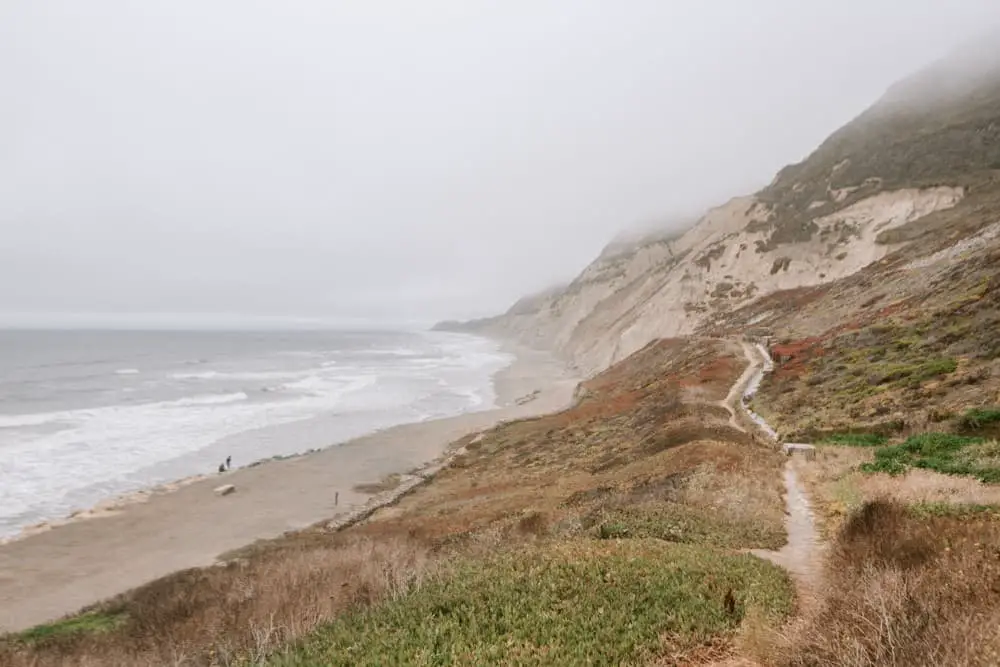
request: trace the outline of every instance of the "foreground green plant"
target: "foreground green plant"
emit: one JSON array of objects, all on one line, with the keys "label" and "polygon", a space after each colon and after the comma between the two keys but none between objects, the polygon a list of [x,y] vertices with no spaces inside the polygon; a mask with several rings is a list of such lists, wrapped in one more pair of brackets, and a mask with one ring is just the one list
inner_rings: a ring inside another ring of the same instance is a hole
[{"label": "foreground green plant", "polygon": [[960,418],[959,422],[962,427],[968,430],[977,430],[989,425],[1000,423],[1000,408],[975,408],[969,410]]},{"label": "foreground green plant", "polygon": [[34,643],[71,635],[104,633],[116,629],[124,622],[126,617],[124,613],[103,613],[94,611],[81,614],[38,626],[12,636],[17,641]]},{"label": "foreground green plant", "polygon": [[876,449],[874,461],[860,466],[863,472],[882,472],[894,475],[903,474],[912,467],[932,470],[946,474],[971,476],[988,483],[1000,482],[1000,446],[995,442],[988,442],[981,438],[942,433],[925,433],[909,437],[904,443]]},{"label": "foreground green plant", "polygon": [[635,664],[667,651],[678,651],[729,636],[751,608],[755,616],[777,622],[792,611],[793,589],[784,570],[749,555],[733,555],[700,546],[668,544],[654,540],[600,541],[590,539],[574,541],[525,552],[502,555],[485,562],[465,562],[404,597],[344,617],[319,630],[269,663],[285,667],[301,665],[471,665],[494,664],[545,665],[592,664]]},{"label": "foreground green plant", "polygon": [[[775,525],[765,520],[734,520],[715,508],[704,508],[677,502],[663,501],[642,503],[601,510],[598,514],[602,521],[597,530],[597,536],[601,539],[653,538],[675,543],[700,544],[729,549],[750,548],[762,548],[779,549],[785,544],[787,536],[783,525]],[[585,517],[584,526],[590,521]]]}]

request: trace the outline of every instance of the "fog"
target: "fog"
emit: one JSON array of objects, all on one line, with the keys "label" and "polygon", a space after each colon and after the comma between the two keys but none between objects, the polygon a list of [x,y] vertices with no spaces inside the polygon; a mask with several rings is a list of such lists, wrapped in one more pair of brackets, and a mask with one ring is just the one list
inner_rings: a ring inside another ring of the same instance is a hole
[{"label": "fog", "polygon": [[322,322],[419,323],[497,313],[525,293],[571,278],[625,227],[670,224],[766,184],[781,165],[801,159],[833,130],[859,113],[893,83],[1000,20],[996,0],[691,1],[629,0],[267,2],[243,0],[134,2],[6,0],[0,8],[0,322],[23,324]]}]

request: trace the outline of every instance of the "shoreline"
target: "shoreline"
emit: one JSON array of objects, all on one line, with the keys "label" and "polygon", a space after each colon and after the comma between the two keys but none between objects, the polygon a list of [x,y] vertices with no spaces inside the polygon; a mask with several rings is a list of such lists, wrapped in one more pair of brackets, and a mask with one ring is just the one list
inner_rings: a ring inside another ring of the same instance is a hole
[{"label": "shoreline", "polygon": [[504,385],[506,377],[524,356],[540,352],[511,345],[499,340],[492,339],[500,345],[500,352],[511,355],[513,359],[510,364],[492,374],[490,380],[494,391],[495,405],[489,408],[462,412],[455,415],[382,427],[361,435],[288,455],[275,455],[258,459],[224,472],[199,473],[160,482],[100,499],[91,506],[77,509],[65,515],[46,519],[24,526],[16,533],[0,537],[0,547],[64,526],[77,522],[110,516],[121,512],[133,505],[147,502],[154,497],[174,492],[190,484],[212,479],[221,480],[230,474],[243,470],[286,460],[290,460],[312,455],[327,449],[346,445],[354,441],[369,437],[397,427],[442,420],[480,412],[487,412],[506,407],[526,397],[506,397],[510,390]]},{"label": "shoreline", "polygon": [[[384,494],[364,492],[359,486],[377,483],[391,474],[423,478],[423,472],[445,464],[450,444],[463,437],[489,428],[500,422],[557,411],[571,405],[578,380],[565,365],[547,353],[504,344],[502,350],[515,356],[512,363],[492,376],[496,407],[434,420],[396,425],[357,438],[288,457],[264,459],[224,473],[193,476],[118,496],[65,518],[28,528],[0,544],[0,632],[15,631],[50,621],[185,567],[211,566],[225,552],[321,522],[335,523],[365,510]],[[237,490],[226,496],[216,496],[214,489],[231,483]]]}]

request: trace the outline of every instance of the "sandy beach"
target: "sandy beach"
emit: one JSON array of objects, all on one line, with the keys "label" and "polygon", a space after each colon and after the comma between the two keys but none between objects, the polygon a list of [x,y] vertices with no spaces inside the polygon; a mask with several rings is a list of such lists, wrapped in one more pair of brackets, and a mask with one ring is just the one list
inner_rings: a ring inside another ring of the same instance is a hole
[{"label": "sandy beach", "polygon": [[[103,508],[0,545],[0,631],[16,631],[57,618],[171,572],[190,567],[211,565],[222,552],[345,514],[364,505],[371,496],[353,487],[424,466],[443,454],[450,442],[503,421],[556,411],[570,404],[577,380],[557,361],[542,353],[518,349],[516,362],[494,376],[498,408],[444,419],[398,426],[296,458],[273,461],[175,485],[169,492],[138,494],[125,504],[104,503]],[[237,491],[225,496],[216,496],[214,488],[231,483]]]}]

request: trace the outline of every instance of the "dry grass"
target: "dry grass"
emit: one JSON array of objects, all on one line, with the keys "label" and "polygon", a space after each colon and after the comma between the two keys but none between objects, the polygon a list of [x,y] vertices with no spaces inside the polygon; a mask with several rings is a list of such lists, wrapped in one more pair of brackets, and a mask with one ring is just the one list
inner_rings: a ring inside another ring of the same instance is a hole
[{"label": "dry grass", "polygon": [[[525,664],[562,664],[540,646],[552,644],[619,662],[642,660],[653,664],[905,665],[936,664],[996,664],[998,641],[990,632],[1000,620],[1000,522],[989,512],[956,512],[941,501],[989,502],[999,491],[973,480],[917,470],[895,477],[857,473],[857,465],[871,459],[871,448],[822,446],[815,461],[795,463],[832,540],[823,589],[827,596],[808,606],[794,625],[776,631],[791,604],[788,578],[774,567],[737,551],[780,548],[786,540],[781,470],[787,458],[728,425],[728,414],[717,406],[744,367],[725,343],[702,341],[660,341],[586,384],[578,405],[554,415],[504,424],[469,443],[459,463],[366,521],[338,534],[316,527],[256,545],[228,565],[176,573],[102,605],[73,621],[0,641],[0,664],[22,667],[112,665],[202,665],[307,664],[318,655],[331,664],[352,664],[341,649],[370,627],[383,628],[370,637],[392,649],[400,660],[425,661],[438,650],[426,628],[426,610],[459,609],[488,619],[497,606],[468,601],[466,593],[490,589],[505,596],[503,617],[523,634],[519,650]],[[547,559],[556,553],[576,575],[556,581],[559,586],[577,586],[589,576],[612,587],[584,585],[574,599],[587,595],[610,616],[636,617],[635,599],[645,599],[642,624],[601,625],[580,634],[593,617],[585,604],[570,615],[553,613],[562,598],[544,604],[531,554]],[[504,638],[443,619],[471,656],[497,656]],[[873,499],[883,493],[928,505],[921,512]],[[687,610],[682,624],[649,611]],[[600,555],[610,550],[631,555],[619,565]],[[364,664],[380,664],[370,650]]]},{"label": "dry grass", "polygon": [[776,465],[780,460],[777,456],[764,455],[761,451],[742,447],[731,452],[740,459],[736,462],[738,472],[731,470],[720,470],[716,463],[707,464],[694,472],[680,496],[680,502],[696,506],[708,506],[735,522],[765,524],[777,527],[783,526],[784,512],[782,505],[775,501],[785,493],[781,478],[773,474]]},{"label": "dry grass", "polygon": [[867,502],[848,519],[833,544],[826,571],[827,593],[818,610],[772,647],[776,664],[817,667],[833,666],[860,667],[891,665],[996,665],[1000,660],[1000,635],[995,631],[1000,623],[1000,522],[992,515],[976,513],[946,516],[917,516],[902,504],[886,501]]},{"label": "dry grass", "polygon": [[768,664],[795,666],[958,665],[1000,665],[1000,641],[994,630],[1000,622],[1000,514],[997,510],[1000,488],[974,479],[915,469],[899,476],[860,473],[857,466],[871,459],[872,449],[852,447],[821,447],[814,461],[797,460],[796,466],[811,495],[831,542],[825,565],[823,595],[807,615],[787,629],[782,637],[765,632],[744,651]]},{"label": "dry grass", "polygon": [[891,498],[909,505],[1000,506],[1000,485],[986,484],[971,477],[948,475],[924,469],[912,469],[901,475],[894,476],[883,473],[863,473],[858,470],[859,465],[872,461],[873,451],[866,448],[825,446],[818,448],[813,462],[798,458],[795,462],[800,478],[808,489],[823,533],[832,537],[844,521],[865,503],[883,498]]},{"label": "dry grass", "polygon": [[402,476],[398,474],[391,474],[386,476],[377,482],[365,483],[356,484],[353,488],[354,491],[365,494],[374,495],[394,490],[399,487],[402,481]]},{"label": "dry grass", "polygon": [[1000,505],[1000,486],[987,484],[973,478],[943,474],[928,470],[912,469],[902,476],[894,477],[884,474],[861,475],[858,484],[862,494],[867,500],[882,497],[891,497],[908,504],[921,504],[944,503],[959,505]]},{"label": "dry grass", "polygon": [[14,667],[44,665],[102,665],[115,666],[152,665],[253,664],[284,643],[307,632],[345,610],[401,596],[437,567],[429,548],[414,540],[398,539],[376,541],[343,539],[324,546],[269,553],[262,557],[211,568],[187,570],[173,574],[100,606],[98,613],[115,613],[125,617],[119,628],[108,632],[55,632],[36,640],[14,637],[0,642],[0,663]]},{"label": "dry grass", "polygon": [[[795,461],[823,532],[830,541],[821,598],[783,635],[750,632],[740,651],[766,665],[1000,665],[1000,649],[995,629],[1000,626],[1000,486],[963,475],[910,467],[914,464],[955,472],[965,472],[944,457],[907,460],[894,474],[858,472],[859,465],[874,461],[875,448],[819,446],[815,461]],[[773,424],[799,442],[819,442],[834,433],[882,433],[894,441],[929,432],[982,437],[984,442],[945,452],[981,467],[998,467],[992,406],[1000,404],[1000,352],[994,332],[1000,315],[999,249],[995,247],[959,261],[918,272],[896,271],[902,259],[891,259],[813,293],[795,313],[775,295],[767,307],[781,313],[771,321],[783,343],[776,346],[778,370],[766,378],[756,400]],[[955,227],[953,236],[932,240],[946,246],[966,232]],[[899,254],[911,258],[927,252],[923,246]],[[985,221],[978,212],[967,221],[970,227]]]}]

